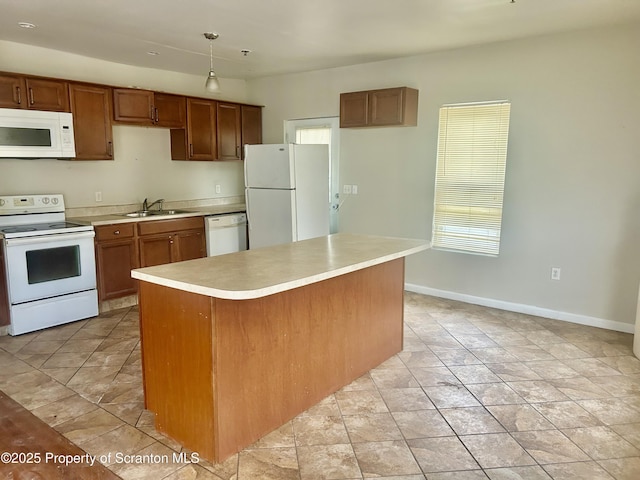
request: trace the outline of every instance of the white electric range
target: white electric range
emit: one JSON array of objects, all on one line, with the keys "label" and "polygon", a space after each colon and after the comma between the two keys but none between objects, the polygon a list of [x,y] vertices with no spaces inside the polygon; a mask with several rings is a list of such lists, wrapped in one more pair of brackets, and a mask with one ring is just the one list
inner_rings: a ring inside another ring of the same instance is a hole
[{"label": "white electric range", "polygon": [[7,314],[10,321],[9,334],[17,335],[98,315],[94,239],[94,233],[92,225],[81,225],[66,221],[63,195],[58,194],[46,195],[0,196],[0,254],[3,258],[4,274],[6,278],[6,309],[0,308],[0,321]]}]

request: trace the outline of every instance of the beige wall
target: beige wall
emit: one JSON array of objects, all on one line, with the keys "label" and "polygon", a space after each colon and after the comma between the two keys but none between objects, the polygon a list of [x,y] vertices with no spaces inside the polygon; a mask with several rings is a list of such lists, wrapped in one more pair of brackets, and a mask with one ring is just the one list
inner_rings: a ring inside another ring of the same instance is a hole
[{"label": "beige wall", "polygon": [[[501,255],[495,258],[431,251],[410,258],[407,263],[407,280],[415,290],[628,331],[632,331],[640,272],[640,121],[639,65],[635,46],[640,44],[640,25],[635,25],[516,41],[357,66],[247,81],[221,79],[224,99],[264,104],[264,143],[282,142],[283,120],[337,115],[339,92],[404,85],[420,89],[419,127],[366,129],[344,129],[341,133],[340,184],[358,184],[360,194],[346,198],[340,211],[340,230],[430,239],[438,109],[444,103],[505,99],[512,100],[512,113]],[[28,161],[0,159],[0,194],[62,192],[70,207],[96,205],[93,191],[103,191],[104,205],[133,203],[148,197],[178,200],[214,197],[215,183],[222,183],[222,197],[242,194],[242,163],[170,162],[168,131],[161,129],[123,126],[114,128],[115,162]],[[0,41],[0,70],[45,75],[203,96],[201,77],[137,68]],[[560,282],[549,280],[551,266],[562,267]]]},{"label": "beige wall", "polygon": [[[407,260],[407,281],[415,290],[627,331],[633,328],[640,271],[640,71],[636,48],[640,43],[640,25],[635,25],[528,39],[370,64],[248,81],[250,101],[264,104],[264,143],[281,142],[283,120],[338,115],[340,92],[406,85],[420,90],[418,127],[341,130],[340,184],[358,184],[360,194],[346,198],[340,212],[340,230],[431,239],[438,109],[442,104],[507,99],[512,102],[501,254],[496,258],[430,250]],[[561,281],[550,281],[551,266],[562,268]]]},{"label": "beige wall", "polygon": [[[140,203],[145,197],[164,198],[168,201],[200,199],[243,195],[242,162],[175,162],[170,159],[169,129],[128,126],[114,126],[114,161],[77,162],[73,161],[0,159],[0,194],[51,193],[63,193],[67,207],[80,207]],[[196,76],[123,65],[15,43],[0,41],[0,71],[6,71],[122,86],[133,86],[159,91],[246,102],[246,84],[242,80],[220,79],[222,93],[208,96],[203,88],[208,66],[203,64],[203,76]],[[103,200],[100,204],[94,201],[96,191],[102,192]],[[215,194],[215,184],[221,184],[221,194]]]}]

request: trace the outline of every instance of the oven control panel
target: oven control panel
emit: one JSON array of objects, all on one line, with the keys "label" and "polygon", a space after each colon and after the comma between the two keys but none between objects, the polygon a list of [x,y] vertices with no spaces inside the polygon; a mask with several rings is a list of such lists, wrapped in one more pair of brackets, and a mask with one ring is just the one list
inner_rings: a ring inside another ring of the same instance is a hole
[{"label": "oven control panel", "polygon": [[37,213],[47,213],[64,212],[65,209],[64,204],[63,195],[59,194],[51,194],[49,195],[37,195],[15,196],[0,196],[0,215],[11,215]]}]

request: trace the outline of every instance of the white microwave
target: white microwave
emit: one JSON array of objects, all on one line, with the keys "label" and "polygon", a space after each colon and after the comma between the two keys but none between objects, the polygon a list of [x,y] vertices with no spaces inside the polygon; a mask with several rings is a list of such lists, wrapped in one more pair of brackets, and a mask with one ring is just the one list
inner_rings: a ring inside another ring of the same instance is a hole
[{"label": "white microwave", "polygon": [[33,159],[42,158],[75,158],[75,146],[72,113],[14,109],[0,108],[0,158],[29,158]]}]

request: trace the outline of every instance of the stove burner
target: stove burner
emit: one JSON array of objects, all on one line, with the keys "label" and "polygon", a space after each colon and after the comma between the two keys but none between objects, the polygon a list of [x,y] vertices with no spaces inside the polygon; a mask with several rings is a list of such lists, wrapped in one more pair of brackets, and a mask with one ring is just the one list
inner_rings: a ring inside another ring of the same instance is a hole
[{"label": "stove burner", "polygon": [[74,223],[68,222],[61,222],[57,223],[53,223],[48,225],[51,229],[63,228],[67,228],[79,226],[79,225]]},{"label": "stove burner", "polygon": [[26,227],[15,226],[17,227],[12,227],[4,228],[0,231],[3,233],[18,233],[32,231],[36,231],[37,229],[33,227],[24,226]]}]

